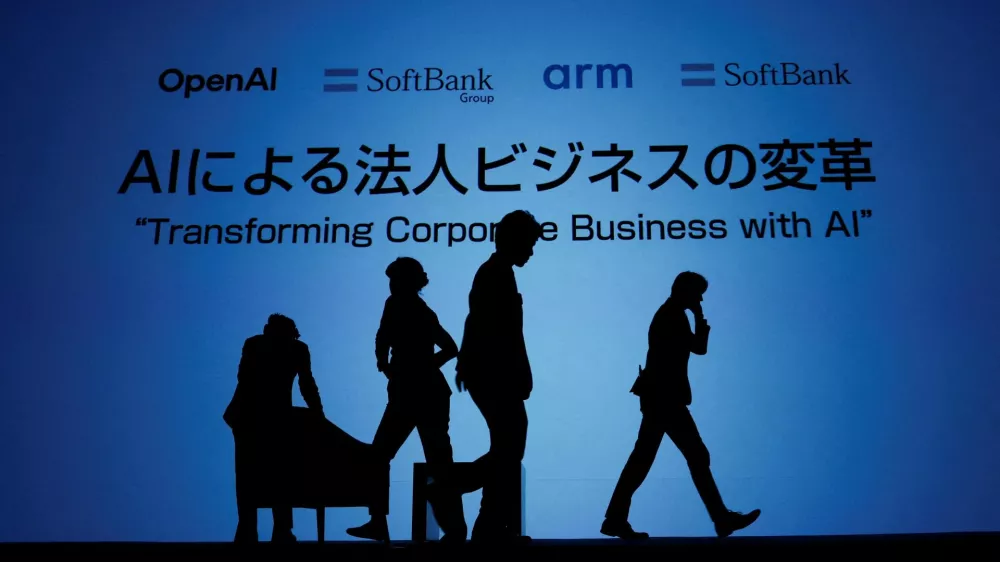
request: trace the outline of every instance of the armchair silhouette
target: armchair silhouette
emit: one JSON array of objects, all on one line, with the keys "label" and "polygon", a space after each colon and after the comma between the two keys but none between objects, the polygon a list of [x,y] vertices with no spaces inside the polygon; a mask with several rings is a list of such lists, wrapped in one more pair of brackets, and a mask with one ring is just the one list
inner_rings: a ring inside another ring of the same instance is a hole
[{"label": "armchair silhouette", "polygon": [[389,483],[389,464],[376,458],[371,445],[357,440],[331,422],[302,407],[294,407],[291,420],[291,429],[288,436],[291,454],[284,461],[290,477],[287,481],[275,482],[256,481],[253,490],[253,503],[259,508],[271,508],[280,503],[296,508],[308,508],[317,510],[317,536],[319,542],[325,542],[325,508],[330,507],[372,507]]}]

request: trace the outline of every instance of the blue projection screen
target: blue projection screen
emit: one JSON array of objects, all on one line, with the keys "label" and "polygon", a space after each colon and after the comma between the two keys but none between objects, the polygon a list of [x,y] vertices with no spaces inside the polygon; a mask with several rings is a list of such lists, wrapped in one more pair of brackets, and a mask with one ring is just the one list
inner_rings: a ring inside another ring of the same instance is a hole
[{"label": "blue projection screen", "polygon": [[[996,7],[986,2],[465,2],[7,2],[0,10],[4,54],[3,125],[4,336],[0,417],[0,541],[229,541],[236,525],[232,435],[221,416],[235,388],[241,345],[276,311],[294,318],[307,345],[327,417],[358,439],[370,443],[386,402],[386,379],[375,369],[374,338],[389,289],[384,268],[400,255],[419,259],[431,279],[422,296],[460,343],[474,274],[493,251],[487,227],[512,210],[527,209],[547,228],[530,262],[515,272],[524,307],[524,334],[535,380],[525,458],[526,532],[540,538],[597,537],[613,487],[637,437],[640,402],[628,392],[647,350],[647,329],[679,271],[697,271],[710,281],[703,308],[713,328],[708,355],[690,358],[693,416],[710,451],[717,483],[730,508],[764,512],[746,535],[810,535],[1000,530],[998,334],[998,191],[988,171],[997,151]],[[714,534],[680,452],[667,440],[634,500],[630,520],[636,528],[662,537]],[[389,525],[394,537],[409,536],[413,463],[424,459],[415,433],[392,462]],[[486,424],[466,392],[451,396],[451,435],[456,461],[472,461],[490,447]],[[364,508],[328,510],[327,540],[347,539],[344,529],[368,520]],[[316,538],[311,512],[295,511],[298,538]],[[476,493],[464,497],[470,526],[480,503]],[[258,527],[267,538],[272,518],[262,511]],[[453,387],[454,362],[443,369]]]}]

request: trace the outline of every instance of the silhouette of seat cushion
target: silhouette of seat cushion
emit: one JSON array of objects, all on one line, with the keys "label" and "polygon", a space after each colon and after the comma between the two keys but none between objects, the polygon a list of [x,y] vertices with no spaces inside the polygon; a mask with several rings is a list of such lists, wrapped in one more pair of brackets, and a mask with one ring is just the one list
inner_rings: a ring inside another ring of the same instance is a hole
[{"label": "silhouette of seat cushion", "polygon": [[273,507],[277,502],[301,508],[344,507],[369,507],[379,499],[378,495],[389,483],[389,463],[378,462],[371,445],[357,440],[328,420],[319,416],[305,408],[295,407],[292,412],[287,439],[283,444],[285,459],[271,459],[288,475],[276,483],[267,478],[259,479],[255,488],[256,504],[260,507]]}]

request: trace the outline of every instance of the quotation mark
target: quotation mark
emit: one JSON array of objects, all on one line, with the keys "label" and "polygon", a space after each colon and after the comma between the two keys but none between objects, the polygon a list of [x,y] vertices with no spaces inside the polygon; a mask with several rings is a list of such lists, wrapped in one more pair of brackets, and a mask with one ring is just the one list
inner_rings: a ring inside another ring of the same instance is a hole
[{"label": "quotation mark", "polygon": [[860,211],[860,218],[871,218],[872,214],[872,211],[868,209],[863,209],[861,210]]},{"label": "quotation mark", "polygon": [[148,222],[148,219],[143,217],[144,218],[137,218],[136,221],[135,225],[138,226],[146,226]]}]

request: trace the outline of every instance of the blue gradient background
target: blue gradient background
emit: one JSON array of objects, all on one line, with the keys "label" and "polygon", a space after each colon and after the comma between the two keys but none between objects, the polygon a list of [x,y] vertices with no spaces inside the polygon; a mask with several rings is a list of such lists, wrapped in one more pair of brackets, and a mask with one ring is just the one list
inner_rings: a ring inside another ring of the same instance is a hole
[{"label": "blue gradient background", "polygon": [[[278,310],[295,318],[309,347],[328,417],[362,440],[371,440],[385,404],[385,379],[374,369],[373,339],[387,289],[384,266],[402,254],[419,258],[432,278],[424,297],[458,341],[469,287],[490,245],[389,244],[380,225],[396,214],[423,221],[490,221],[517,207],[559,224],[561,234],[516,275],[525,303],[525,334],[537,382],[529,410],[527,530],[535,537],[593,537],[636,434],[640,413],[628,389],[644,356],[647,325],[677,271],[695,269],[711,280],[704,311],[714,327],[708,356],[692,359],[693,412],[709,447],[722,493],[733,509],[762,508],[763,516],[746,534],[779,535],[1000,530],[997,380],[997,192],[991,172],[997,147],[995,7],[987,2],[504,2],[182,2],[5,3],[0,10],[5,76],[0,154],[3,167],[4,350],[0,366],[0,540],[229,541],[236,525],[231,435],[220,416],[233,391],[241,343]],[[430,172],[436,143],[448,143],[450,169],[467,185],[475,187],[477,146],[499,159],[517,141],[532,151],[489,179],[524,183],[517,194],[455,193],[441,178],[420,197],[353,195],[319,196],[298,179],[291,193],[154,196],[141,186],[123,197],[115,193],[139,148],[151,149],[164,175],[171,148],[237,151],[237,160],[216,166],[217,176],[236,182],[262,169],[267,146],[296,157],[277,171],[296,178],[313,165],[307,146],[340,146],[350,168],[362,143],[381,149],[391,142],[411,152],[411,187]],[[876,184],[765,193],[760,180],[739,191],[708,185],[700,166],[716,144],[857,138],[870,140]],[[374,246],[152,246],[152,230],[133,226],[136,216],[166,216],[183,223],[339,221],[376,223]],[[324,67],[434,67],[463,74],[481,67],[493,75],[494,105],[462,105],[453,94],[323,94]],[[632,524],[657,535],[705,535],[713,532],[679,453],[667,443],[632,507]],[[680,88],[680,62],[844,64],[855,85],[838,88]],[[570,242],[569,217],[576,212],[607,220],[726,218],[731,236],[725,240]],[[743,240],[736,219],[795,210],[814,219],[815,236],[832,210],[873,209],[858,239]],[[247,72],[257,66],[279,66],[279,87],[274,93],[171,95],[157,89],[157,75],[170,66],[194,73]],[[569,141],[583,141],[588,151],[615,143],[638,150],[632,166],[644,183],[623,179],[621,192],[585,180],[604,164],[588,157],[570,184],[541,194],[531,187],[565,168]],[[635,88],[552,91],[542,85],[542,69],[553,63],[630,63]],[[457,460],[473,460],[489,447],[486,426],[466,394],[455,394],[451,432]],[[393,463],[390,526],[395,537],[409,537],[411,464],[423,456],[414,434]],[[694,191],[675,180],[653,192],[646,187],[669,163],[645,147],[672,143],[692,146],[685,169],[703,185]],[[366,520],[364,509],[328,510],[327,537],[344,540],[343,528]],[[530,165],[539,144],[562,149],[550,174]],[[312,512],[296,512],[298,537],[315,538]],[[466,497],[467,518],[476,517],[478,493]],[[261,513],[261,536],[270,536],[270,516]]]}]

